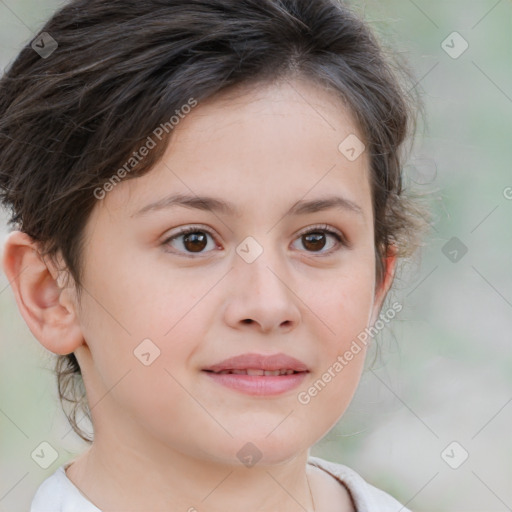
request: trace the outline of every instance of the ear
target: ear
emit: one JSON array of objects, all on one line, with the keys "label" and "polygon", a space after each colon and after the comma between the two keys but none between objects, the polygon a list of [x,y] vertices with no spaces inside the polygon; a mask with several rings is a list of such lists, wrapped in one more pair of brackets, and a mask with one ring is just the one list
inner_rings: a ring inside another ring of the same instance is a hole
[{"label": "ear", "polygon": [[374,303],[371,316],[370,325],[373,325],[377,320],[386,296],[393,282],[397,260],[397,248],[395,245],[391,245],[388,249],[386,255],[383,260],[384,267],[383,276],[380,283],[377,283],[375,292]]},{"label": "ear", "polygon": [[41,256],[37,243],[28,235],[19,231],[10,232],[4,247],[3,264],[4,271],[11,286],[19,309],[31,332],[45,348],[56,354],[65,355],[74,351],[84,342],[76,313],[75,297],[72,288],[64,285],[61,274],[52,262],[46,260]]}]

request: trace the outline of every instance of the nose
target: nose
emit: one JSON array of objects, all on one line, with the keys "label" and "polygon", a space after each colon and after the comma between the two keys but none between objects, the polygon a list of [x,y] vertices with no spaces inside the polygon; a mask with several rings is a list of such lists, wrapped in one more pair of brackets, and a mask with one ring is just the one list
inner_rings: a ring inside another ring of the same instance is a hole
[{"label": "nose", "polygon": [[270,250],[265,250],[255,261],[249,263],[239,256],[235,256],[234,267],[230,273],[229,297],[225,313],[225,320],[227,324],[236,329],[250,329],[259,331],[263,333],[280,332],[288,332],[294,329],[300,322],[301,316],[299,307],[300,299],[294,291],[294,284],[290,275],[285,266],[278,263],[277,258],[269,256]]}]

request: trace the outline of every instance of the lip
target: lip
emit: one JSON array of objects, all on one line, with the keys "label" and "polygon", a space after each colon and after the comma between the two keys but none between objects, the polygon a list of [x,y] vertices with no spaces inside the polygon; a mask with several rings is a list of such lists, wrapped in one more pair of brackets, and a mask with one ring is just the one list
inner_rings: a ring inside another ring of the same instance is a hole
[{"label": "lip", "polygon": [[297,372],[308,372],[309,368],[305,363],[297,359],[282,353],[269,355],[254,353],[247,353],[227,359],[208,367],[203,370],[207,371],[218,372],[226,370],[236,370],[259,369],[270,371],[284,369],[293,370]]},{"label": "lip", "polygon": [[253,396],[273,396],[282,394],[292,390],[301,384],[308,374],[308,372],[301,372],[288,375],[272,376],[257,376],[230,374],[221,374],[205,371],[204,374],[217,383],[226,387],[245,394]]},{"label": "lip", "polygon": [[[251,353],[230,358],[202,370],[210,379],[219,384],[245,394],[256,396],[275,396],[292,390],[301,384],[309,372],[309,368],[302,361],[282,353],[270,355]],[[283,369],[288,370],[293,370],[298,373],[277,376],[267,375],[226,374],[214,373],[227,370],[246,370],[249,369],[257,369],[271,371]]]}]

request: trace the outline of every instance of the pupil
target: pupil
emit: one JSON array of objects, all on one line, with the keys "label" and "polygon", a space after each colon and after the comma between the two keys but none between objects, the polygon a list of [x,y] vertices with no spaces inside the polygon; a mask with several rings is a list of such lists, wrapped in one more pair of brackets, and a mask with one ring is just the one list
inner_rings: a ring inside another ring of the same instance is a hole
[{"label": "pupil", "polygon": [[195,232],[193,233],[189,233],[184,236],[184,246],[192,252],[199,252],[205,248],[207,243],[207,238],[205,234],[200,232]]}]

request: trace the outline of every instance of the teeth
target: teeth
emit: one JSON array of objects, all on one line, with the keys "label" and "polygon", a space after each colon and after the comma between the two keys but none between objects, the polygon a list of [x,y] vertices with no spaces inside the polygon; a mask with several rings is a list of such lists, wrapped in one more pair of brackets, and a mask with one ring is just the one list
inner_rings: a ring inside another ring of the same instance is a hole
[{"label": "teeth", "polygon": [[265,374],[266,373],[264,370],[258,369],[247,369],[246,372],[247,375],[252,376],[261,376]]},{"label": "teeth", "polygon": [[232,370],[224,370],[217,373],[222,374],[234,374],[238,375],[261,376],[270,376],[289,375],[295,373],[294,370],[288,369],[274,370],[272,371],[259,369],[255,369],[239,370],[234,369]]}]

